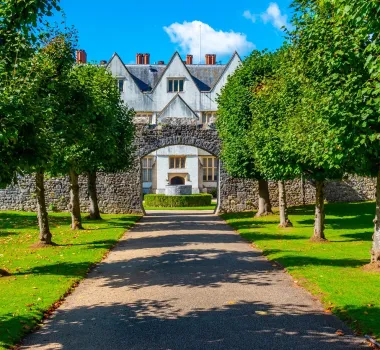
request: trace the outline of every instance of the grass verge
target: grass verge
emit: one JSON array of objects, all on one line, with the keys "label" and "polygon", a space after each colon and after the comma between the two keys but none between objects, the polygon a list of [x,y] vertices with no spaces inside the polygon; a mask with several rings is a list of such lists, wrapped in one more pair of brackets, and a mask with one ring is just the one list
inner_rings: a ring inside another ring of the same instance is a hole
[{"label": "grass verge", "polygon": [[0,267],[10,272],[11,276],[0,278],[0,348],[7,348],[19,342],[21,338],[38,324],[44,316],[53,308],[55,303],[63,298],[77,282],[84,278],[91,267],[102,259],[109,249],[114,246],[126,230],[132,226],[141,217],[136,215],[102,215],[103,220],[99,221],[83,220],[85,230],[75,231],[70,230],[70,218],[68,213],[55,213],[49,214],[53,241],[58,245],[39,249],[34,249],[30,246],[38,240],[37,218],[35,213],[3,211],[0,215]]},{"label": "grass verge", "polygon": [[373,221],[375,210],[375,202],[362,202],[360,203],[335,203],[326,205],[326,237],[330,243],[313,243],[308,240],[313,234],[314,206],[293,207],[289,209],[289,215],[294,227],[290,228],[278,228],[279,219],[277,215],[260,218],[253,218],[253,212],[226,214],[221,216],[246,239],[254,243],[270,260],[279,262],[292,275],[299,285],[303,286],[313,294],[319,297],[324,304],[327,312],[333,312],[343,319],[358,333],[370,334],[379,339],[380,335],[380,273],[364,271],[363,266],[369,263],[370,257],[369,252],[372,243]]}]

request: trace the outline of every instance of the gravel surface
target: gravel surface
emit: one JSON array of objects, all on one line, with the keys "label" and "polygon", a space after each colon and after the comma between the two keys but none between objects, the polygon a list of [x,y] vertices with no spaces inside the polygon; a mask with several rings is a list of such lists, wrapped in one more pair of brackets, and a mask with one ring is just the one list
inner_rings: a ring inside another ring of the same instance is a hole
[{"label": "gravel surface", "polygon": [[[130,231],[124,236],[120,243],[101,264],[97,266],[44,325],[41,329],[24,339],[22,349],[158,349],[172,350],[192,349],[355,349],[368,348],[361,338],[354,337],[349,329],[333,315],[324,313],[322,305],[303,289],[296,286],[289,275],[271,263],[257,250],[253,248],[218,217],[209,212],[182,212],[150,212]],[[346,335],[340,336],[335,333],[340,329]]]}]

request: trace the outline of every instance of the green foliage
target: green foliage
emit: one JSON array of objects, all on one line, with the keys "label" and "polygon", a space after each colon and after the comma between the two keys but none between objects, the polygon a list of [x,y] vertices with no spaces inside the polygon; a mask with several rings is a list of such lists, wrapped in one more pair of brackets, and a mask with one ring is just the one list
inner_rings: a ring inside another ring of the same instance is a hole
[{"label": "green foliage", "polygon": [[61,113],[56,114],[54,125],[54,131],[57,136],[54,147],[55,151],[55,160],[53,174],[66,174],[71,168],[78,173],[97,171],[114,171],[126,169],[131,165],[133,153],[132,145],[134,134],[134,126],[132,122],[134,112],[125,105],[117,88],[115,79],[104,67],[88,64],[84,65],[80,64],[73,67],[69,74],[65,93],[62,97],[61,105],[65,106]]},{"label": "green foliage", "polygon": [[253,123],[253,117],[249,107],[252,100],[252,87],[257,85],[261,81],[262,77],[272,72],[273,66],[272,53],[266,52],[253,51],[251,55],[236,70],[232,76],[230,76],[220,95],[217,99],[218,105],[218,117],[216,123],[217,130],[222,141],[222,151],[220,157],[224,166],[230,175],[238,177],[259,179],[263,177],[256,168],[252,152],[249,151],[250,138],[248,133]]},{"label": "green foliage", "polygon": [[326,125],[322,149],[324,156],[320,157],[316,164],[324,162],[331,168],[345,168],[351,172],[373,174],[379,162],[379,125],[380,91],[378,87],[380,62],[379,57],[379,36],[380,30],[378,1],[370,0],[350,0],[324,1],[299,0],[292,2],[296,12],[293,21],[294,29],[290,37],[302,60],[303,70],[312,91],[308,96],[316,121],[323,120],[322,124]]},{"label": "green foliage", "polygon": [[163,194],[148,194],[144,196],[145,206],[150,207],[190,207],[207,206],[211,206],[212,194],[197,194],[189,195],[167,196]]},{"label": "green foliage", "polygon": [[359,203],[345,203],[327,204],[326,231],[330,241],[322,246],[308,241],[313,231],[313,219],[314,211],[312,206],[297,207],[289,208],[289,216],[295,227],[283,229],[278,227],[278,219],[272,216],[253,219],[252,212],[228,214],[221,216],[246,239],[256,245],[270,260],[279,262],[294,278],[297,282],[323,301],[326,309],[330,309],[340,317],[349,322],[352,328],[380,338],[380,274],[367,272],[361,268],[368,262],[368,251],[371,246],[371,238],[373,229],[372,214],[375,209],[375,202],[363,202]]},{"label": "green foliage", "polygon": [[93,264],[99,262],[107,251],[116,244],[118,240],[140,217],[129,215],[103,215],[103,220],[95,223],[89,221],[85,223],[88,230],[77,231],[74,236],[69,227],[70,219],[67,213],[49,213],[52,234],[57,245],[39,249],[30,248],[38,234],[36,214],[23,212],[0,212],[0,268],[4,268],[11,272],[11,277],[0,277],[0,348],[7,348],[18,343],[25,334],[30,332],[43,318],[46,311],[50,310],[54,303],[62,299],[75,283],[84,278]]}]

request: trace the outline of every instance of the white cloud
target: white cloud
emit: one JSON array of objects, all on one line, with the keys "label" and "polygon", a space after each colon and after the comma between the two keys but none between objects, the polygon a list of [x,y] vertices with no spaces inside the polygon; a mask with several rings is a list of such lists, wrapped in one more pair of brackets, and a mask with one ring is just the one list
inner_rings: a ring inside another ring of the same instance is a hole
[{"label": "white cloud", "polygon": [[279,7],[277,3],[270,3],[269,6],[264,13],[261,14],[261,19],[262,19],[264,23],[270,22],[273,26],[279,29],[283,27],[289,27],[289,25],[287,21],[287,16],[286,14],[282,15]]},{"label": "white cloud", "polygon": [[250,20],[254,23],[255,23],[257,19],[257,15],[256,15],[252,13],[248,10],[247,10],[243,12],[243,17],[245,17],[245,18]]},{"label": "white cloud", "polygon": [[[221,30],[217,31],[207,24],[200,21],[185,22],[181,23],[174,23],[167,27],[163,28],[170,38],[171,42],[175,43],[179,45],[183,53],[194,55],[194,61],[195,63],[199,62],[200,32],[201,29],[201,53],[203,57],[207,53],[224,56],[232,54],[235,50],[242,54],[246,53],[256,48],[253,43],[248,41],[246,35],[242,33],[237,33],[233,31],[225,32]],[[202,56],[202,62],[204,59]]]},{"label": "white cloud", "polygon": [[265,23],[270,23],[276,28],[281,30],[282,28],[283,27],[290,28],[290,26],[287,20],[288,16],[285,14],[281,14],[281,11],[277,3],[273,2],[269,4],[269,5],[265,12],[261,13],[260,15],[254,14],[247,10],[243,12],[243,17],[250,20],[254,23],[256,22],[258,16]]}]

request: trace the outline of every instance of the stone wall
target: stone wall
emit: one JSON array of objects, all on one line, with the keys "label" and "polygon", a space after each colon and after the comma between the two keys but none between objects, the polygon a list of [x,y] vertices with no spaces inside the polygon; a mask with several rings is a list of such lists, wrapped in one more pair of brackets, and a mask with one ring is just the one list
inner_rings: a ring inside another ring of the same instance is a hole
[{"label": "stone wall", "polygon": [[[97,181],[99,204],[100,210],[105,213],[142,213],[142,195],[141,158],[158,149],[169,146],[178,145],[194,146],[204,150],[219,158],[221,142],[214,128],[204,129],[191,125],[171,125],[158,128],[145,125],[136,125],[135,146],[135,159],[130,171],[125,173],[109,174],[99,173]],[[220,162],[218,199],[220,212],[232,212],[248,210],[256,208],[258,187],[256,181],[232,178],[225,172],[222,162]],[[350,176],[341,181],[329,182],[326,187],[326,200],[330,202],[343,201],[355,201],[373,199],[375,192],[375,181],[370,178],[363,178]],[[36,211],[36,205],[34,179],[30,175],[19,179],[18,184],[0,191],[0,210],[19,210]],[[47,206],[51,209],[62,211],[67,210],[69,199],[69,187],[68,178],[54,178],[46,180],[46,192]],[[296,205],[314,202],[314,187],[312,181],[288,181],[286,185],[288,205]],[[80,191],[82,211],[87,211],[88,203],[87,185],[85,177],[80,177]],[[270,183],[270,194],[273,206],[278,206],[277,183]]]},{"label": "stone wall", "polygon": [[[135,184],[131,180],[131,173],[105,174],[99,173],[97,180],[97,184],[100,210],[105,213],[131,213],[141,212],[141,195]],[[257,200],[258,186],[257,181],[226,177],[220,186],[220,212],[235,212],[254,209],[257,207]],[[331,202],[339,202],[368,200],[375,199],[375,179],[350,176],[342,181],[331,181],[326,184],[326,201]],[[20,179],[17,185],[0,190],[0,210],[17,210],[36,211],[36,204],[34,178],[30,175]],[[45,181],[47,206],[49,210],[66,211],[69,203],[69,185],[68,178],[53,178]],[[299,205],[313,203],[315,198],[315,189],[312,182],[296,180],[286,182],[287,200],[289,205]],[[87,182],[85,177],[80,176],[79,180],[80,186],[81,208],[83,212],[88,212],[88,201]],[[273,207],[278,206],[278,194],[276,182],[270,182],[270,195]]]}]

